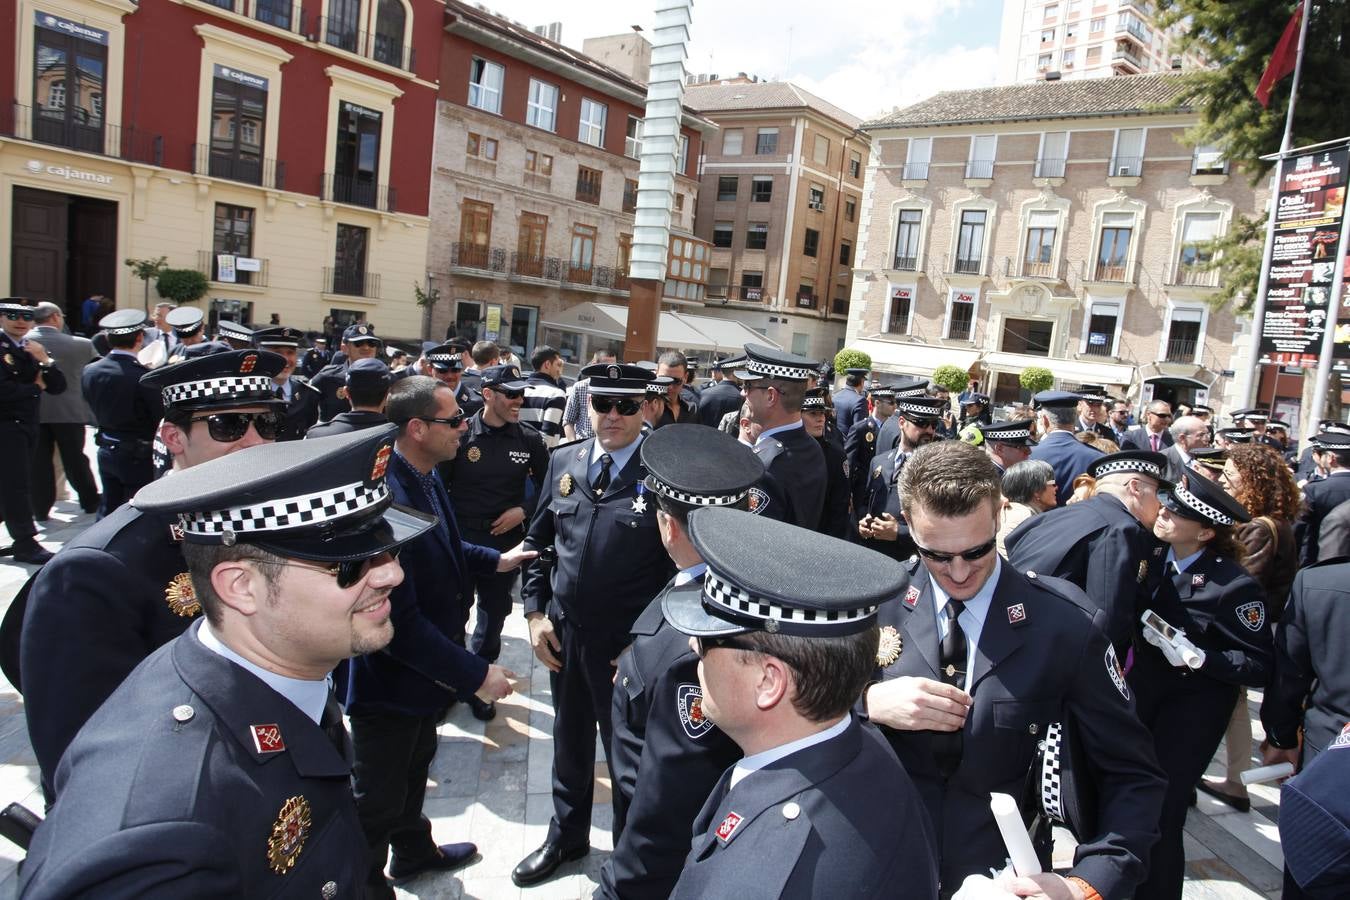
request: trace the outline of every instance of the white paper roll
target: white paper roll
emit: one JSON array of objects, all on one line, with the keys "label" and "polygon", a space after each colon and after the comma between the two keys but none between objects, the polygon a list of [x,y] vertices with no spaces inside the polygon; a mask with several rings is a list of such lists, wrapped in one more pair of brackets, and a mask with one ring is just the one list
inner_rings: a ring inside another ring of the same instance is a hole
[{"label": "white paper roll", "polygon": [[1290,776],[1294,773],[1294,767],[1289,761],[1244,771],[1240,775],[1240,780],[1245,785],[1250,785],[1267,782]]},{"label": "white paper roll", "polygon": [[1019,876],[1039,874],[1042,870],[1019,811],[1012,797],[1006,794],[996,792],[991,794],[990,807],[1005,844],[1014,872]]}]

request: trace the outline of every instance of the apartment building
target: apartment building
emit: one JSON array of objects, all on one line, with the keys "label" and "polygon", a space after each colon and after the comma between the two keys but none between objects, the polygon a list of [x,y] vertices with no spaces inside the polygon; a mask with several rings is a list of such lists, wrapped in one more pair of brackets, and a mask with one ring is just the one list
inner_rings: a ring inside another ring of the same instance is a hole
[{"label": "apartment building", "polygon": [[[527,355],[543,339],[577,362],[598,346],[563,313],[583,303],[626,306],[646,86],[580,53],[475,6],[449,0],[440,63],[440,91],[435,128],[435,160],[431,191],[431,238],[427,258],[440,299],[432,310],[431,333],[505,341]],[[708,273],[709,246],[692,233],[698,191],[697,164],[706,136],[717,130],[710,121],[687,110],[682,122],[679,167],[675,185],[669,272],[663,307],[700,306]]]},{"label": "apartment building", "polygon": [[35,0],[10,7],[12,64],[0,68],[0,181],[0,277],[10,293],[64,304],[77,324],[81,298],[100,292],[124,306],[141,306],[144,286],[123,263],[126,258],[166,258],[170,268],[199,269],[210,280],[204,306],[212,316],[264,324],[276,313],[285,324],[317,329],[327,315],[342,323],[365,317],[385,335],[415,337],[422,328],[411,285],[424,279],[431,153],[442,3],[424,0]]},{"label": "apartment building", "polygon": [[719,125],[720,135],[705,148],[694,232],[713,247],[705,313],[738,319],[793,352],[817,358],[831,358],[843,346],[859,221],[864,166],[870,151],[870,136],[858,130],[861,119],[790,83],[760,81],[743,76],[724,80],[693,77],[686,90],[686,103]]},{"label": "apartment building", "polygon": [[1040,80],[1046,77],[1070,79],[1146,74],[1199,67],[1205,63],[1200,58],[1177,50],[1177,28],[1163,29],[1157,26],[1155,5],[1144,0],[1004,0],[1000,45],[998,81],[1003,84]]},{"label": "apartment building", "polygon": [[861,126],[872,138],[848,328],[849,345],[870,352],[878,371],[926,376],[944,362],[972,371],[999,404],[1028,399],[1017,378],[1027,366],[1048,367],[1062,386],[1097,382],[1141,402],[1152,398],[1212,403],[1229,409],[1240,398],[1233,371],[1251,367],[1232,312],[1208,306],[1217,275],[1198,268],[1208,255],[1204,242],[1226,232],[1235,216],[1260,211],[1266,196],[1230,170],[1217,147],[1189,147],[1183,134],[1195,121],[1194,112],[1157,113],[1184,90],[1179,75],[1163,74],[1123,78],[1043,82],[944,93]]}]

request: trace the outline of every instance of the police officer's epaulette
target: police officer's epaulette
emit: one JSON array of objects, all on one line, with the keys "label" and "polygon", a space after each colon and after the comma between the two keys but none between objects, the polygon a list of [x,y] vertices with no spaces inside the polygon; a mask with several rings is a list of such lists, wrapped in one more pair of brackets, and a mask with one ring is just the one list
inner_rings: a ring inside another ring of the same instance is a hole
[{"label": "police officer's epaulette", "polygon": [[1028,571],[1024,574],[1032,584],[1061,600],[1067,601],[1082,610],[1090,619],[1099,611],[1100,607],[1092,602],[1082,590],[1071,582],[1058,577],[1048,576],[1032,571]]},{"label": "police officer's epaulette", "polygon": [[200,783],[207,768],[213,748],[219,739],[214,729],[215,719],[205,702],[189,690],[180,690],[160,701],[164,714],[153,723],[151,733],[138,745],[142,760],[135,770],[136,780],[126,794],[126,807],[123,813],[124,827],[131,827],[148,822],[189,820],[193,817],[201,794]]},{"label": "police officer's epaulette", "polygon": [[581,436],[568,441],[564,441],[557,444],[550,448],[549,449],[551,454],[568,447],[575,446],[589,439]]},{"label": "police officer's epaulette", "polygon": [[758,441],[754,447],[754,451],[766,468],[784,449],[784,445],[779,441],[771,437],[768,441]]},{"label": "police officer's epaulette", "polygon": [[902,563],[905,567],[911,577],[916,575],[920,566],[921,560],[916,553]]}]

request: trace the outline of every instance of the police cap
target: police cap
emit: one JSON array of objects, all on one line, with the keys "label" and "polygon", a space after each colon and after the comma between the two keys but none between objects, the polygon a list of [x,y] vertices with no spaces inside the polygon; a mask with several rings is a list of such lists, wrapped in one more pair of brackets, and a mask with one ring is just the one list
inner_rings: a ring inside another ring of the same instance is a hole
[{"label": "police cap", "polygon": [[1039,392],[1033,396],[1032,401],[1033,408],[1038,409],[1045,407],[1074,407],[1083,397],[1080,393],[1060,390],[1047,390]]},{"label": "police cap", "polygon": [[254,331],[254,341],[258,347],[269,347],[276,346],[281,347],[298,348],[303,340],[304,335],[300,329],[288,326],[270,326]]},{"label": "police cap", "polygon": [[600,363],[586,366],[579,373],[580,377],[589,379],[589,392],[594,395],[623,396],[638,396],[646,393],[646,386],[655,376],[652,372],[638,365],[613,363]]},{"label": "police cap", "polygon": [[177,307],[166,314],[166,323],[171,326],[175,334],[179,337],[190,337],[201,331],[205,318],[203,311],[193,307]]},{"label": "police cap", "polygon": [[382,385],[386,387],[392,382],[391,372],[387,364],[376,358],[372,357],[354,361],[347,367],[345,380],[347,385],[369,390],[377,389]]},{"label": "police cap", "polygon": [[793,381],[805,381],[818,375],[817,368],[819,364],[814,360],[756,343],[749,343],[744,346],[746,359],[744,368],[736,372],[737,377],[743,380],[755,380],[771,378]]},{"label": "police cap", "polygon": [[929,381],[925,379],[909,379],[890,385],[897,398],[912,397],[926,397]]},{"label": "police cap", "polygon": [[1186,479],[1186,483],[1160,487],[1158,497],[1161,504],[1173,513],[1187,519],[1211,525],[1229,526],[1250,521],[1250,515],[1240,503],[1215,482],[1203,477],[1191,477]]},{"label": "police cap", "polygon": [[422,355],[432,367],[442,372],[457,371],[462,369],[461,351],[449,342],[438,344],[431,342],[424,342],[422,346]]},{"label": "police cap", "polygon": [[1244,444],[1252,442],[1254,434],[1254,429],[1243,427],[1230,427],[1217,430],[1216,434],[1221,437],[1229,443]]},{"label": "police cap", "polygon": [[764,467],[752,450],[727,433],[701,425],[676,423],[656,430],[643,441],[640,448],[640,460],[648,473],[644,486],[657,494],[690,506],[701,507],[730,506],[746,497],[751,487],[763,477]]},{"label": "police cap", "polygon": [[1167,470],[1167,458],[1161,453],[1138,450],[1127,450],[1101,456],[1089,465],[1087,472],[1093,479],[1099,479],[1108,475],[1123,473],[1132,473],[1145,475],[1161,482],[1165,481],[1165,474]]},{"label": "police cap", "polygon": [[220,319],[217,323],[217,332],[220,337],[228,340],[251,344],[253,340],[254,331],[249,327],[237,322],[226,319]]},{"label": "police cap", "polygon": [[1030,441],[1033,419],[1002,422],[990,424],[978,423],[977,427],[980,431],[985,441],[1019,445],[1025,445]]},{"label": "police cap", "polygon": [[99,328],[111,335],[130,334],[144,329],[148,321],[144,312],[132,309],[118,309],[99,320]]},{"label": "police cap", "polygon": [[827,407],[826,397],[827,391],[825,388],[815,388],[805,391],[801,407],[801,412],[815,411],[820,412],[824,412]]},{"label": "police cap", "polygon": [[275,396],[276,385],[273,380],[287,365],[285,358],[273,352],[257,349],[208,353],[157,368],[143,375],[140,380],[141,384],[160,390],[166,414],[183,411],[213,410],[262,405],[278,405],[284,403]]},{"label": "police cap", "polygon": [[384,342],[375,334],[374,327],[366,322],[350,324],[343,332],[342,341],[349,344],[364,343],[373,343],[381,346]]}]

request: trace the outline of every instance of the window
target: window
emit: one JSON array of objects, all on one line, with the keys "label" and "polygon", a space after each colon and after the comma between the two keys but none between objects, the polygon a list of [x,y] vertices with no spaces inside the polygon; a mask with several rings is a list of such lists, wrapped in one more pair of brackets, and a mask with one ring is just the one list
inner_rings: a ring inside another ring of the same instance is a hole
[{"label": "window", "polygon": [[[96,32],[104,36],[105,44],[79,38],[73,34],[39,25],[35,30],[35,48],[33,102],[33,140],[96,153],[104,152],[103,125],[103,101],[106,73],[106,32]],[[40,22],[49,17],[39,14],[36,19]]]},{"label": "window", "polygon": [[752,176],[752,189],[751,198],[752,202],[770,202],[772,198],[773,188],[773,180],[772,176]]},{"label": "window", "polygon": [[709,273],[709,281],[707,287],[707,295],[711,298],[726,299],[728,292],[727,288],[729,281],[729,270],[725,268],[710,268]]},{"label": "window", "polygon": [[973,330],[976,294],[972,291],[953,290],[950,295],[947,339],[968,341],[973,340]]},{"label": "window", "polygon": [[1004,318],[1002,339],[1000,349],[1004,352],[1043,356],[1049,356],[1053,334],[1054,322],[1037,319]]},{"label": "window", "polygon": [[719,176],[717,186],[717,201],[733,201],[737,198],[738,188],[738,176]]},{"label": "window", "polygon": [[[358,29],[361,15],[361,0],[333,0],[329,4],[326,25],[323,29],[325,43],[353,53],[359,52],[361,40]],[[223,4],[232,8],[232,4],[225,0]],[[217,0],[217,5],[222,5],[221,0]]]},{"label": "window", "polygon": [[1068,136],[1067,132],[1047,132],[1042,135],[1041,148],[1036,164],[1035,177],[1046,178],[1057,178],[1064,177],[1067,152]]},{"label": "window", "polygon": [[900,210],[898,222],[894,264],[896,270],[917,271],[918,252],[923,211],[915,209]]},{"label": "window", "polygon": [[1048,53],[1044,53],[1039,55],[1037,59],[1037,72],[1045,72],[1049,71],[1052,65],[1052,54]]},{"label": "window", "polygon": [[818,135],[814,137],[813,158],[814,162],[823,165],[828,164],[829,152],[829,140],[823,136]]},{"label": "window", "polygon": [[684,135],[680,135],[678,141],[677,166],[677,174],[687,174],[688,162],[688,138]]},{"label": "window", "polygon": [[685,195],[682,193],[676,193],[673,198],[673,209],[675,213],[683,213]]},{"label": "window", "polygon": [[851,223],[856,221],[857,203],[853,198],[846,198],[844,206],[844,212],[845,220]]},{"label": "window", "polygon": [[622,206],[623,212],[635,213],[637,206],[639,184],[637,180],[629,179],[625,179]]},{"label": "window", "polygon": [[903,178],[909,180],[926,180],[928,176],[929,163],[931,158],[932,144],[932,138],[913,138],[909,140],[907,157],[903,170]]},{"label": "window", "polygon": [[369,228],[340,223],[337,226],[334,265],[332,273],[331,293],[353,296],[368,296],[367,288],[366,268]]},{"label": "window", "polygon": [[493,205],[479,201],[466,199],[462,203],[459,241],[457,249],[458,265],[485,269],[489,268],[491,252],[491,233],[493,213]]},{"label": "window", "polygon": [[704,299],[707,270],[706,265],[711,252],[709,245],[699,239],[675,238],[671,240],[667,261],[667,279],[663,286],[663,296],[683,300],[700,301]]},{"label": "window", "polygon": [[965,177],[983,179],[992,178],[996,147],[996,135],[978,135],[971,138],[969,156],[967,163]]},{"label": "window", "polygon": [[968,274],[981,274],[987,212],[983,210],[964,210],[961,215],[954,272]]},{"label": "window", "polygon": [[[1073,69],[1076,58],[1076,49],[1072,48],[1067,48],[1062,52],[1061,61],[1061,70],[1067,70]],[[1069,37],[1072,37],[1072,32],[1070,32]]]},{"label": "window", "polygon": [[816,211],[823,211],[825,207],[824,194],[824,186],[813,184],[809,186],[808,204],[809,208]]},{"label": "window", "polygon": [[1137,176],[1141,175],[1144,149],[1144,129],[1118,129],[1116,136],[1116,149],[1107,174],[1115,176]]},{"label": "window", "polygon": [[819,241],[819,233],[816,229],[806,228],[804,234],[803,255],[811,258],[817,257]]},{"label": "window", "polygon": [[548,218],[542,215],[522,211],[520,216],[516,262],[513,271],[518,274],[536,277],[542,277],[544,273],[544,263]]},{"label": "window", "polygon": [[830,312],[834,315],[847,315],[850,301],[850,294],[848,286],[844,285],[838,285],[835,289],[835,295],[833,299]]},{"label": "window", "polygon": [[1044,29],[1041,33],[1041,43],[1050,43],[1054,41],[1055,33],[1055,29]]},{"label": "window", "polygon": [[1167,333],[1163,357],[1168,362],[1195,364],[1199,356],[1204,315],[1203,310],[1196,308],[1172,308],[1170,318],[1170,326]]},{"label": "window", "polygon": [[[632,241],[633,237],[631,233],[619,233],[617,244],[617,268],[621,276],[626,278],[628,274],[631,260]],[[627,289],[626,284],[619,289]],[[615,287],[621,287],[617,283]]]},{"label": "window", "polygon": [[1220,213],[1189,213],[1184,216],[1180,250],[1177,266],[1177,276],[1173,283],[1192,285],[1217,285],[1217,272],[1203,270],[1213,257],[1213,249],[1207,245],[1219,236],[1221,222]]},{"label": "window", "polygon": [[1125,282],[1134,220],[1133,213],[1106,213],[1103,218],[1103,224],[1100,241],[1099,253],[1094,280],[1106,282]]},{"label": "window", "polygon": [[910,327],[913,293],[912,287],[889,286],[888,311],[884,320],[884,330],[889,333],[908,334]]},{"label": "window", "polygon": [[531,78],[529,89],[526,122],[532,126],[551,132],[556,131],[556,115],[559,90],[556,86]]},{"label": "window", "polygon": [[599,205],[601,194],[602,171],[580,166],[578,172],[576,190],[576,200]]},{"label": "window", "polygon": [[725,156],[738,156],[742,154],[743,150],[743,142],[744,134],[743,129],[727,129],[723,134],[722,154]]},{"label": "window", "polygon": [[379,0],[376,10],[376,21],[372,56],[376,61],[400,68],[407,68],[410,55],[404,41],[406,10],[401,0]]},{"label": "window", "polygon": [[778,129],[774,128],[760,128],[757,133],[756,144],[756,155],[772,155],[777,153],[778,133]]},{"label": "window", "polygon": [[553,155],[540,153],[534,150],[525,150],[525,171],[544,178],[551,177],[553,164]]},{"label": "window", "polygon": [[1059,7],[1058,4],[1049,4],[1044,8],[1043,15],[1043,20],[1048,23],[1054,21],[1058,15],[1059,11]]},{"label": "window", "polygon": [[[338,202],[347,202],[374,208],[378,206],[378,175],[381,141],[382,113],[344,101],[339,103],[339,111],[332,199]],[[479,151],[470,154],[479,156],[483,151],[483,139],[479,138]],[[492,156],[487,158],[495,159],[496,141],[492,141]],[[470,134],[470,144],[476,136]]]},{"label": "window", "polygon": [[[299,10],[294,9],[290,0],[255,0],[253,15],[256,20],[288,31],[292,30],[293,14]],[[402,34],[402,25],[400,24],[400,39]]]},{"label": "window", "polygon": [[810,342],[810,335],[806,333],[793,332],[791,340],[791,352],[796,355],[801,356],[806,356],[809,354]]},{"label": "window", "polygon": [[[222,75],[218,67],[213,82],[210,156],[208,173],[212,176],[259,185],[263,183],[263,161],[267,96],[265,89]],[[339,137],[344,136],[343,123],[339,122]]]},{"label": "window", "polygon": [[1088,66],[1092,66],[1100,63],[1101,57],[1101,46],[1089,47],[1086,53],[1085,61]]},{"label": "window", "polygon": [[849,176],[856,179],[861,177],[861,155],[857,152],[850,152],[849,171]]},{"label": "window", "polygon": [[[251,208],[218,203],[215,207],[211,280],[219,280],[218,256],[229,255],[239,257],[252,257],[252,241],[255,210]],[[235,270],[233,283],[249,284],[253,273]]]},{"label": "window", "polygon": [[500,114],[502,90],[504,79],[504,66],[474,56],[471,63],[468,105],[495,114]]},{"label": "window", "polygon": [[1194,149],[1192,164],[1192,175],[1227,174],[1228,165],[1221,148],[1216,145],[1200,145]]},{"label": "window", "polygon": [[642,149],[643,120],[635,116],[628,116],[625,144],[625,155],[635,159],[640,158]]},{"label": "window", "polygon": [[1059,219],[1059,213],[1054,211],[1034,211],[1030,214],[1024,251],[1023,275],[1030,277],[1051,277],[1053,273],[1052,263]]},{"label": "window", "polygon": [[839,264],[847,266],[851,265],[852,253],[852,243],[846,240],[842,240],[840,244]]},{"label": "window", "polygon": [[496,162],[499,147],[497,139],[483,137],[471,131],[468,136],[466,153],[470,156]]},{"label": "window", "polygon": [[748,226],[745,247],[748,250],[765,250],[767,246],[768,227],[766,223],[752,223]]},{"label": "window", "polygon": [[579,141],[598,147],[603,147],[607,110],[607,105],[582,97],[578,136]]},{"label": "window", "polygon": [[597,231],[596,227],[579,224],[574,224],[572,232],[569,264],[571,271],[569,280],[577,281],[590,282],[590,274],[594,260],[594,250]]},{"label": "window", "polygon": [[815,286],[812,282],[804,281],[799,283],[797,298],[797,306],[804,308],[815,308],[816,305]]},{"label": "window", "polygon": [[1104,30],[1105,18],[1102,17],[1091,18],[1090,25],[1090,33],[1099,33]]},{"label": "window", "polygon": [[1085,334],[1081,352],[1087,355],[1108,357],[1115,355],[1115,350],[1117,330],[1120,319],[1120,305],[1116,303],[1105,303],[1093,300],[1087,317]]},{"label": "window", "polygon": [[733,244],[734,223],[730,222],[715,222],[713,232],[713,246],[716,248],[731,248]]},{"label": "window", "polygon": [[743,271],[741,275],[741,286],[740,299],[752,302],[760,302],[764,299],[763,292],[763,271]]}]

